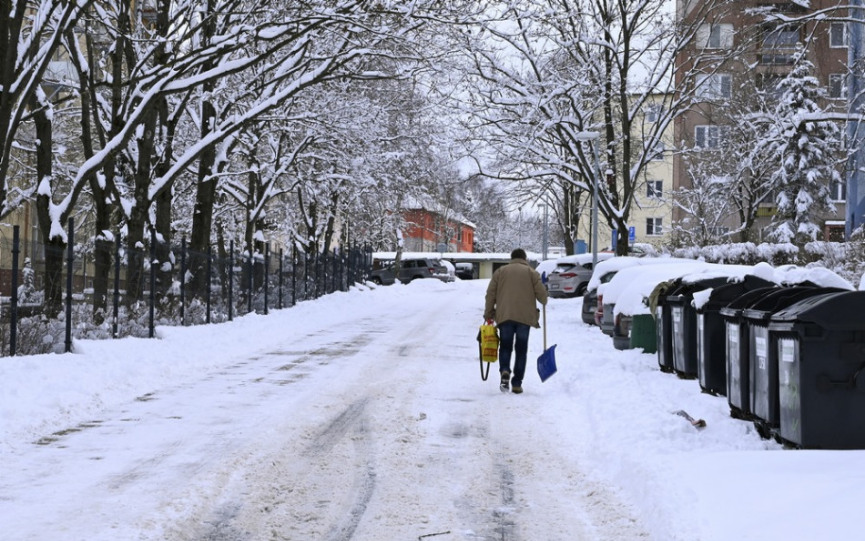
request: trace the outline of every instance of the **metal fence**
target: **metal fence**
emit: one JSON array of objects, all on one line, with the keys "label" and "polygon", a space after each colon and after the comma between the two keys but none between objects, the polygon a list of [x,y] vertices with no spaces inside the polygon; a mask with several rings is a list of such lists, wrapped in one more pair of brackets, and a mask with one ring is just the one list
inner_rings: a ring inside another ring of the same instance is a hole
[{"label": "metal fence", "polygon": [[[20,242],[18,226],[13,227],[13,238],[0,243],[0,356],[72,351],[72,339],[108,339],[126,336],[153,337],[156,325],[182,326],[224,322],[249,313],[268,314],[270,310],[288,308],[301,301],[317,298],[338,291],[347,291],[351,284],[364,281],[372,268],[372,250],[367,247],[350,247],[319,254],[309,254],[293,249],[289,252],[273,251],[265,244],[263,253],[253,254],[236,250],[233,243],[216,252],[200,253],[189,249],[184,238],[178,246],[159,242],[154,233],[145,246],[124,246],[119,239],[76,243],[74,223],[69,221],[67,247],[62,255],[37,242]],[[46,258],[63,258],[62,280],[48,278]],[[62,285],[60,305],[46,300],[46,281]]]}]

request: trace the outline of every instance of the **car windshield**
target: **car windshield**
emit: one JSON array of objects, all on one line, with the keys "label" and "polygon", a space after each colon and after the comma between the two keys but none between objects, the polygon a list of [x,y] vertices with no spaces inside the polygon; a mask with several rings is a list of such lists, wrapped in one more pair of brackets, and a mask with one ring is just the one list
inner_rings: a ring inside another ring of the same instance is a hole
[{"label": "car windshield", "polygon": [[610,282],[613,278],[615,276],[616,272],[610,272],[605,274],[600,278],[600,282],[602,283],[606,283]]},{"label": "car windshield", "polygon": [[571,270],[576,266],[572,264],[560,264],[554,269],[553,273],[562,273],[567,272]]}]

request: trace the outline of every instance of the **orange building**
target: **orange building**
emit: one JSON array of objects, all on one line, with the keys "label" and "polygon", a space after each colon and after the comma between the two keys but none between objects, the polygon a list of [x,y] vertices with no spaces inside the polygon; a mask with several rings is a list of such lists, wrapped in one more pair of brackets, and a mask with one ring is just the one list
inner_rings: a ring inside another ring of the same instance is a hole
[{"label": "orange building", "polygon": [[[407,226],[403,233],[404,250],[414,252],[430,252],[437,251],[460,252],[472,252],[475,226],[454,212],[444,213],[423,208],[410,208],[403,210],[403,217]],[[439,245],[447,245],[447,250],[441,250]]]}]

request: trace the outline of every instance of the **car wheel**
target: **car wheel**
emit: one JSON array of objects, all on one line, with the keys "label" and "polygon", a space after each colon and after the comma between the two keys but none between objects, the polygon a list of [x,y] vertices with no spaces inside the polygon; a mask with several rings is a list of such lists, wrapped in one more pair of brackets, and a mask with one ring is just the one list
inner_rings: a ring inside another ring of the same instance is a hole
[{"label": "car wheel", "polygon": [[374,284],[380,285],[382,284],[382,280],[379,277],[375,276],[377,277],[372,277],[371,280]]},{"label": "car wheel", "polygon": [[578,287],[576,293],[577,296],[583,296],[586,292],[588,282],[582,282]]}]

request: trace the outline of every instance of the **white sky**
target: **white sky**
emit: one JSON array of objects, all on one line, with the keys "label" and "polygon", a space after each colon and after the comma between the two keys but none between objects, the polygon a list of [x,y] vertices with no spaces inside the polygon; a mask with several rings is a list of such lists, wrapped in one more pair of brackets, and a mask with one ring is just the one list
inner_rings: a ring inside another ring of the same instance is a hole
[{"label": "white sky", "polygon": [[[731,419],[726,399],[701,393],[697,383],[659,372],[655,355],[615,350],[609,338],[580,322],[581,299],[552,299],[547,310],[547,345],[555,344],[559,372],[542,385],[533,366],[544,347],[543,332],[532,330],[524,395],[501,394],[494,365],[489,381],[480,381],[476,338],[487,280],[444,284],[432,279],[409,284],[339,293],[264,316],[248,316],[223,325],[159,329],[160,339],[75,342],[76,354],[0,358],[0,540],[374,540],[464,540],[677,540],[686,541],[860,539],[859,505],[865,498],[861,451],[789,451],[759,437],[750,423]],[[700,432],[672,412],[683,409],[709,424]]]}]

